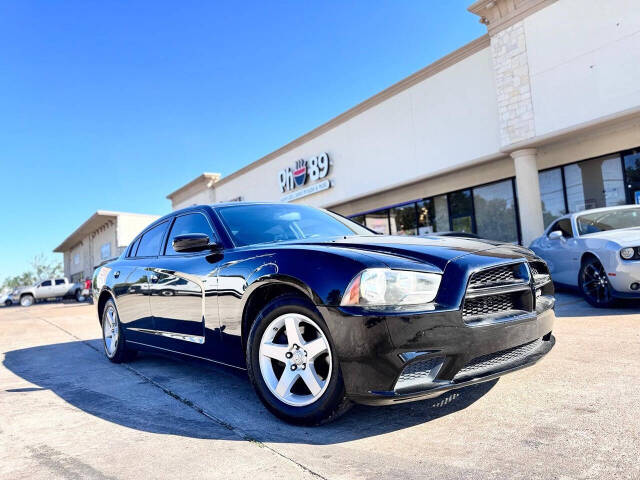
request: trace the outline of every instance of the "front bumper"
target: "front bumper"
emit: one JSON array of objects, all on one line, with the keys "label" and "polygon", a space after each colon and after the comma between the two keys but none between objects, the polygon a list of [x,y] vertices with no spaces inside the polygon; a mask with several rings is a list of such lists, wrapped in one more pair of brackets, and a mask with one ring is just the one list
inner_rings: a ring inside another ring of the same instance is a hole
[{"label": "front bumper", "polygon": [[[335,343],[348,396],[357,403],[380,405],[416,400],[437,396],[447,391],[490,380],[505,374],[534,364],[550,351],[556,341],[551,333],[555,316],[551,308],[512,321],[474,327],[467,326],[461,320],[459,311],[438,312],[380,317],[360,316],[356,317],[340,308],[323,307],[321,311],[329,326]],[[512,349],[538,341],[535,348],[506,362],[498,362],[494,368],[484,368],[465,374],[476,359]],[[398,387],[398,380],[407,366],[433,359],[435,374],[412,386]]]}]

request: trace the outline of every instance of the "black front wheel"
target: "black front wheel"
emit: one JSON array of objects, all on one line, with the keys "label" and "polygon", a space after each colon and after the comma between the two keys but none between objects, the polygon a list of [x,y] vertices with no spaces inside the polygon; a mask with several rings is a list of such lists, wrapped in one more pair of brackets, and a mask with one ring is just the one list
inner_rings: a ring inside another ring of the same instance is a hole
[{"label": "black front wheel", "polygon": [[598,259],[592,257],[583,261],[579,274],[579,283],[580,289],[586,301],[593,306],[600,308],[606,308],[611,306],[614,302],[613,291],[606,272],[604,268]]},{"label": "black front wheel", "polygon": [[290,423],[301,425],[316,425],[332,421],[348,410],[350,403],[347,397],[338,361],[328,328],[313,304],[301,297],[293,295],[283,295],[271,301],[259,314],[252,326],[247,343],[246,359],[249,377],[259,397],[268,410],[278,417]]}]

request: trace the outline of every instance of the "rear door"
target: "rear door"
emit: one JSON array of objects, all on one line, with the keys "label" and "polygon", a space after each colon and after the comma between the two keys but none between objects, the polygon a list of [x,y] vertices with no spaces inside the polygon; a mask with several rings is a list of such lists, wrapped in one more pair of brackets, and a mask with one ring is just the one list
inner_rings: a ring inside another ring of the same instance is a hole
[{"label": "rear door", "polygon": [[191,253],[180,253],[173,250],[172,242],[175,236],[190,233],[202,233],[209,236],[210,241],[215,242],[218,238],[210,221],[205,212],[193,211],[175,217],[172,223],[161,255],[152,262],[150,270],[150,301],[155,327],[165,343],[165,347],[181,351],[191,351],[198,350],[197,346],[205,343],[207,326],[211,332],[219,327],[217,307],[215,270],[219,262],[220,255],[213,255],[210,251]]},{"label": "rear door", "polygon": [[59,297],[66,295],[68,292],[69,287],[70,289],[70,284],[67,283],[64,278],[58,278],[54,280],[53,290],[54,294],[56,297],[61,296]]},{"label": "rear door", "polygon": [[114,290],[118,304],[119,314],[122,322],[127,331],[127,340],[153,345],[155,337],[155,325],[151,313],[149,300],[150,296],[149,269],[150,265],[158,256],[169,222],[165,221],[147,230],[133,243],[124,260],[118,262],[113,266],[115,280]]}]

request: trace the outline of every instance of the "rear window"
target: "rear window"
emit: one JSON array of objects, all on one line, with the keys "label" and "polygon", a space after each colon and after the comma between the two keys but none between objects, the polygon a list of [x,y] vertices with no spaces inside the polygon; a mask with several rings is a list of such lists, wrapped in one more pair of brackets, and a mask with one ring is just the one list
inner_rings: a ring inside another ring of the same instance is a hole
[{"label": "rear window", "polygon": [[65,283],[64,279],[56,279],[55,281],[55,285],[61,285]]},{"label": "rear window", "polygon": [[168,222],[164,222],[149,230],[141,237],[136,256],[158,256],[162,241]]}]

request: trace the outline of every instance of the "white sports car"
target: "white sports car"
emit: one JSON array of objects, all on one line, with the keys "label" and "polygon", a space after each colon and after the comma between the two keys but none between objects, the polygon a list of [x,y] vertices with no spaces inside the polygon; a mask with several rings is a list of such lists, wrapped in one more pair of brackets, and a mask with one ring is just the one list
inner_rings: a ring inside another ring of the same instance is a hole
[{"label": "white sports car", "polygon": [[596,307],[606,307],[611,305],[616,298],[640,298],[640,205],[631,205],[588,210],[563,216],[552,223],[542,236],[533,241],[530,248],[547,262],[554,282],[573,287],[578,287],[588,302]]}]

